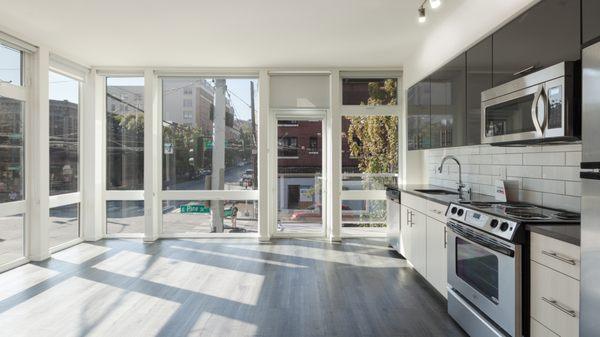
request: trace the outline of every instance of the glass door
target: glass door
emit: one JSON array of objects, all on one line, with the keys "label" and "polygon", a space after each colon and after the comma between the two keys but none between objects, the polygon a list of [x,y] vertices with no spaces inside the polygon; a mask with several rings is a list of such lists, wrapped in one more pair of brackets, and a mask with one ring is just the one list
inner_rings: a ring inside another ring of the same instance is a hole
[{"label": "glass door", "polygon": [[325,231],[325,224],[324,217],[326,212],[324,190],[324,148],[324,117],[315,117],[295,119],[287,117],[276,117],[277,139],[277,162],[276,193],[277,211],[275,232],[279,235],[323,235]]}]

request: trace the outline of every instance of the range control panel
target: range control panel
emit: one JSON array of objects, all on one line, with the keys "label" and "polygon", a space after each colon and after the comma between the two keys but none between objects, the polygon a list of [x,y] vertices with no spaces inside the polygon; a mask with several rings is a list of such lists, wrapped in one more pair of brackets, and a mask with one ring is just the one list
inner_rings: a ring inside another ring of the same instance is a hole
[{"label": "range control panel", "polygon": [[451,203],[446,212],[446,217],[460,222],[508,240],[512,240],[518,224],[513,221],[501,218],[459,205]]}]

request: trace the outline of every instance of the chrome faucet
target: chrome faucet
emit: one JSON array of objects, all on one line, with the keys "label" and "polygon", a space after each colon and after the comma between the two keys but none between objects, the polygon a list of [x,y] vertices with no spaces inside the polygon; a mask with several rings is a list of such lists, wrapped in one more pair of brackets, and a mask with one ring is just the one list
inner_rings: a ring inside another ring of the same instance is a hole
[{"label": "chrome faucet", "polygon": [[470,189],[465,189],[466,185],[462,182],[462,174],[461,165],[459,161],[455,156],[451,155],[448,155],[443,158],[439,167],[438,170],[439,173],[442,173],[444,164],[448,159],[452,159],[453,160],[457,163],[458,167],[458,176],[459,174],[458,189],[459,195],[461,199],[470,199]]}]

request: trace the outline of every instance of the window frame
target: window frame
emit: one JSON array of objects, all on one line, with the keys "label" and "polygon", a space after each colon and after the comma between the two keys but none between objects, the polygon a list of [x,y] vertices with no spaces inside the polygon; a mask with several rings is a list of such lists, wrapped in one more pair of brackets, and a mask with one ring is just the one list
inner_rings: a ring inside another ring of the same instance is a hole
[{"label": "window frame", "polygon": [[[339,100],[339,104],[340,111],[339,118],[342,120],[347,117],[388,116],[394,116],[398,117],[398,142],[402,143],[402,130],[403,126],[402,119],[403,99],[401,93],[402,78],[400,74],[373,74],[363,73],[354,73],[343,74],[340,79]],[[393,78],[397,80],[396,94],[397,100],[397,105],[378,105],[374,106],[366,105],[343,105],[343,80],[349,78],[379,78],[384,79]],[[345,201],[374,201],[381,200],[386,201],[386,192],[383,188],[382,190],[341,190],[340,195],[341,204]],[[395,175],[397,183],[400,184],[402,175],[402,152],[399,145],[398,152],[398,169]],[[354,235],[344,233],[343,226],[344,222],[342,216],[340,216],[340,234],[342,238],[363,237],[365,236],[358,234]],[[343,185],[345,175],[357,175],[355,174],[343,174],[343,167],[340,162],[341,171],[339,173],[340,189]],[[340,129],[340,134],[336,136],[342,139],[343,129]],[[343,155],[339,158],[343,163]],[[372,174],[357,174],[360,175],[374,175]],[[339,143],[341,148],[343,143]],[[385,233],[380,234],[385,236]]]},{"label": "window frame", "polygon": [[31,219],[28,214],[29,192],[30,185],[29,178],[32,173],[32,168],[27,164],[32,155],[31,146],[31,133],[28,128],[28,124],[32,117],[32,100],[34,99],[31,87],[31,80],[32,50],[6,40],[4,34],[0,34],[0,43],[14,49],[21,51],[21,85],[16,85],[9,83],[0,83],[0,96],[19,101],[23,104],[22,116],[23,140],[23,160],[21,178],[23,182],[23,200],[0,203],[0,216],[12,216],[23,215],[22,244],[21,257],[0,265],[0,272],[10,269],[28,262],[31,243],[28,238],[31,231]]},{"label": "window frame", "polygon": [[[99,73],[98,75],[100,83],[104,83],[98,92],[101,94],[101,104],[99,104],[103,112],[102,134],[101,147],[102,154],[101,158],[102,164],[101,180],[103,195],[100,208],[102,220],[102,233],[105,238],[144,238],[146,232],[136,233],[108,233],[107,201],[145,201],[145,189],[129,190],[111,190],[107,188],[107,143],[108,139],[107,126],[107,80],[110,78],[126,78],[131,77],[144,78],[144,101],[146,100],[145,93],[146,81],[143,71],[135,71],[111,72]],[[146,115],[146,111],[144,111],[144,118],[152,118]],[[146,137],[144,137],[144,144],[146,144]],[[144,157],[147,155],[144,151]],[[147,207],[145,202],[144,208]]]},{"label": "window frame", "polygon": [[[257,84],[255,95],[259,95],[261,83],[260,82],[259,73],[237,75],[233,73],[225,75],[220,75],[190,72],[173,74],[169,73],[163,73],[159,74],[156,86],[157,100],[156,118],[160,121],[160,132],[158,132],[158,144],[162,145],[157,149],[162,162],[158,165],[156,174],[160,183],[157,188],[158,204],[162,208],[153,214],[159,214],[158,219],[158,238],[165,238],[233,238],[250,237],[255,238],[259,237],[260,229],[260,210],[259,213],[258,226],[259,228],[257,233],[238,233],[234,234],[226,233],[185,233],[165,232],[163,226],[163,221],[162,206],[164,201],[258,201],[260,206],[261,201],[259,197],[259,186],[252,190],[164,190],[162,187],[163,171],[162,158],[163,130],[162,126],[163,120],[163,80],[168,79],[198,78],[207,79],[242,79],[255,80]],[[255,121],[258,135],[261,131],[259,120],[260,111],[259,98],[256,105],[256,114]],[[260,144],[257,144],[257,163],[259,159],[258,154]]]},{"label": "window frame", "polygon": [[49,195],[48,206],[49,210],[55,208],[77,204],[79,208],[78,217],[78,237],[76,238],[49,248],[51,254],[70,247],[79,243],[83,242],[82,215],[83,211],[82,202],[82,181],[85,164],[81,155],[84,144],[83,142],[82,131],[84,127],[83,108],[87,103],[85,95],[85,86],[87,81],[87,77],[78,66],[67,64],[68,61],[51,54],[50,61],[49,71],[69,78],[78,82],[78,182],[77,191],[73,192],[54,195]]}]

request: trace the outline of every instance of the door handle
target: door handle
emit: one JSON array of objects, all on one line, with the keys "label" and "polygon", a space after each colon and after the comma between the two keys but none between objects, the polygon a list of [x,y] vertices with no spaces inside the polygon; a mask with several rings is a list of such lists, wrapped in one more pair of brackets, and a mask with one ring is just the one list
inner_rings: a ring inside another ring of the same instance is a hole
[{"label": "door handle", "polygon": [[545,297],[541,297],[542,300],[555,308],[568,315],[572,317],[576,317],[576,311],[567,308],[558,303],[556,300],[547,298]]},{"label": "door handle", "polygon": [[566,257],[560,256],[557,252],[549,251],[542,250],[541,252],[542,254],[553,258],[565,263],[572,265],[576,265],[576,261],[577,260]]},{"label": "door handle", "polygon": [[[532,121],[536,130],[541,137],[543,134],[543,130],[545,127],[547,117],[547,113],[548,108],[547,106],[545,90],[543,85],[539,85],[534,97],[531,109],[531,115]],[[544,114],[542,124],[540,124],[538,116],[538,105],[540,98],[544,98],[543,111]]]}]

